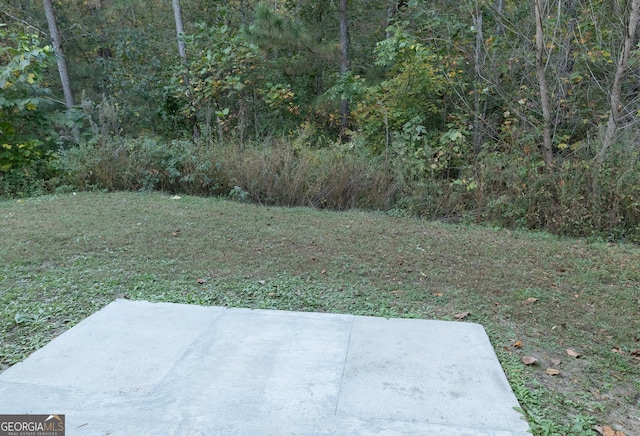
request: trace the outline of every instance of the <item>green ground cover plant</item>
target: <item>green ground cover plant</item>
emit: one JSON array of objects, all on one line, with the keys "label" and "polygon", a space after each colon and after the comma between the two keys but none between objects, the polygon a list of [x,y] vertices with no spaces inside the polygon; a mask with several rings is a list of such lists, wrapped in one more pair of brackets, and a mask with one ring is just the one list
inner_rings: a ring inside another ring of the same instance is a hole
[{"label": "green ground cover plant", "polygon": [[199,304],[437,319],[483,324],[535,435],[592,435],[606,425],[633,436],[640,433],[640,249],[633,245],[608,243],[594,239],[570,239],[539,233],[463,225],[452,225],[374,212],[334,212],[303,207],[289,208],[255,205],[221,199],[151,193],[117,193],[81,192],[0,201],[0,365],[9,367],[116,298]]}]

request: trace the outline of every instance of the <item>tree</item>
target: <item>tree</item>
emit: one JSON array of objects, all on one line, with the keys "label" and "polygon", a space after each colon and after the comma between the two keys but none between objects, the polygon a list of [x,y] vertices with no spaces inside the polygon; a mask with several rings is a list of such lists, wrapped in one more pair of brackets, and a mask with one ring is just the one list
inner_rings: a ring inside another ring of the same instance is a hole
[{"label": "tree", "polygon": [[636,32],[640,15],[640,0],[632,0],[626,22],[625,34],[617,61],[616,67],[613,80],[610,91],[610,101],[609,114],[602,144],[594,159],[592,183],[592,188],[594,195],[594,201],[597,207],[599,200],[599,173],[606,157],[608,151],[614,144],[619,124],[623,115],[624,107],[624,103],[622,100],[622,84],[624,79],[628,73],[629,67],[629,59],[636,40]]},{"label": "tree", "polygon": [[429,47],[421,43],[401,22],[392,26],[390,30],[391,38],[379,42],[375,50],[377,67],[384,68],[386,72],[384,80],[369,86],[365,85],[366,81],[361,78],[351,86],[356,97],[357,106],[353,110],[353,126],[365,136],[368,147],[373,150],[380,150],[383,142],[386,150],[390,138],[399,148],[407,149],[406,153],[417,156],[430,155],[430,149],[433,144],[428,141],[443,127],[442,96],[445,91],[446,81],[440,70],[439,58]]},{"label": "tree", "polygon": [[481,104],[481,79],[485,73],[485,56],[486,58],[483,30],[483,12],[479,0],[476,0],[474,10],[472,14],[473,21],[476,34],[475,40],[473,61],[474,65],[474,85],[473,94],[474,98],[473,133],[472,138],[474,153],[474,158],[479,154],[484,138],[483,132],[486,107]]},{"label": "tree", "polygon": [[19,32],[9,35],[0,27],[0,86],[0,175],[6,172],[27,169],[42,159],[53,144],[51,122],[52,112],[46,109],[50,93],[49,89],[42,85],[43,73],[53,55],[51,46],[41,46],[37,37]]},{"label": "tree", "polygon": [[184,27],[182,18],[182,14],[179,0],[172,0],[173,11],[175,20],[177,37],[179,55],[185,65],[188,61],[185,47],[184,39]]},{"label": "tree", "polygon": [[[340,0],[339,11],[340,33],[340,72],[343,76],[349,73],[350,68],[349,49],[348,17],[347,14],[347,0]],[[346,98],[342,98],[340,102],[341,116],[341,137],[346,138],[346,132],[349,122],[349,102]]]},{"label": "tree", "polygon": [[545,55],[545,39],[542,19],[545,11],[542,0],[535,0],[533,6],[536,25],[535,43],[536,57],[536,76],[538,81],[540,102],[543,118],[543,138],[542,153],[545,164],[550,168],[553,164],[553,146],[551,128],[551,105],[549,95],[549,88],[546,78]]},{"label": "tree", "polygon": [[63,89],[64,96],[67,109],[70,110],[75,106],[75,102],[68,71],[66,59],[62,47],[61,39],[58,31],[53,6],[51,0],[43,0],[44,7],[49,29],[54,51],[56,58],[59,73]]}]

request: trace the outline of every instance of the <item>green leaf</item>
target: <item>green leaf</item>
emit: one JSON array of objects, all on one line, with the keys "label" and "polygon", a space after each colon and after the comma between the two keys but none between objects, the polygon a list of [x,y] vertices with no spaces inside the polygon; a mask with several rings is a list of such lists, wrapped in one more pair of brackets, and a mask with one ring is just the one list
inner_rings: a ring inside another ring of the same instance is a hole
[{"label": "green leaf", "polygon": [[33,111],[37,109],[39,103],[39,99],[35,98],[30,98],[26,103],[26,109],[30,111]]}]

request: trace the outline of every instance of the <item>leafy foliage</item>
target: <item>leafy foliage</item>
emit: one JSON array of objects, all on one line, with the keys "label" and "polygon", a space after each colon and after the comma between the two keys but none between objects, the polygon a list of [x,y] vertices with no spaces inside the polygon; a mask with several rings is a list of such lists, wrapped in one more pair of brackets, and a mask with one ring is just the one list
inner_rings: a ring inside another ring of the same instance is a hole
[{"label": "leafy foliage", "polygon": [[0,196],[17,197],[41,194],[45,191],[45,181],[50,175],[49,162],[56,157],[54,151],[60,139],[54,127],[67,122],[66,116],[58,111],[60,107],[51,101],[51,92],[44,84],[44,73],[52,58],[52,48],[42,44],[36,36],[19,32],[11,33],[0,26],[0,60],[2,64],[0,68]]},{"label": "leafy foliage", "polygon": [[215,157],[204,148],[196,147],[189,141],[174,140],[169,143],[149,138],[139,140],[123,141],[115,139],[104,142],[83,144],[63,151],[55,165],[60,174],[57,184],[63,187],[71,186],[83,189],[103,189],[111,191],[127,190],[140,191],[158,190],[203,195],[209,195],[218,193],[220,179],[217,174],[218,168]]},{"label": "leafy foliage", "polygon": [[0,173],[28,167],[42,159],[51,141],[51,135],[43,137],[38,132],[47,132],[50,126],[50,121],[44,108],[50,92],[46,87],[41,86],[42,72],[51,58],[52,50],[51,46],[41,46],[40,42],[34,35],[16,34],[9,35],[0,28],[0,40],[4,42],[0,48],[0,58],[7,63],[0,68]]},{"label": "leafy foliage", "polygon": [[[640,224],[637,184],[637,115],[640,108],[635,51],[622,79],[620,132],[616,146],[609,148],[598,172],[593,165],[610,109],[610,88],[624,34],[628,10],[616,2],[542,2],[543,57],[552,115],[552,165],[545,169],[540,161],[543,120],[532,43],[535,28],[529,3],[517,2],[367,2],[357,0],[348,3],[351,71],[340,74],[339,21],[336,1],[318,0],[307,2],[191,2],[183,4],[187,61],[177,55],[172,13],[168,2],[70,0],[58,5],[58,18],[76,91],[84,90],[83,108],[69,118],[49,116],[57,78],[46,53],[28,51],[29,37],[14,39],[5,31],[3,95],[2,135],[12,138],[1,143],[2,165],[12,170],[12,181],[27,173],[17,168],[39,165],[38,172],[28,170],[29,177],[55,178],[34,183],[34,193],[74,180],[81,186],[99,185],[93,173],[68,175],[93,166],[65,161],[63,174],[49,174],[48,153],[57,143],[52,121],[58,118],[57,131],[85,123],[77,153],[64,151],[62,159],[84,156],[90,163],[93,149],[103,162],[124,159],[134,168],[115,185],[143,189],[155,186],[178,191],[182,183],[154,180],[138,153],[154,155],[153,149],[186,141],[185,155],[204,161],[187,165],[213,180],[220,176],[202,168],[222,160],[205,157],[215,147],[240,169],[243,154],[250,161],[258,148],[269,150],[273,168],[285,168],[292,175],[288,153],[315,164],[328,156],[357,161],[366,157],[377,164],[366,171],[376,180],[394,180],[394,202],[369,202],[396,210],[435,218],[462,219],[576,235],[595,235],[609,239],[637,240]],[[253,194],[275,191],[269,178],[256,178],[242,186],[224,177],[201,190],[187,187],[190,192],[215,193],[238,186],[254,200],[304,204],[308,198],[293,186],[286,195]],[[36,0],[7,0],[11,30],[28,24],[44,27],[41,5]],[[350,102],[349,130],[342,133],[340,101]],[[118,165],[112,164],[105,180],[116,179]],[[21,49],[26,63],[8,63]],[[337,140],[340,133],[351,141],[343,147]],[[283,153],[272,152],[275,145],[284,147]],[[292,192],[300,193],[301,199],[291,199]],[[155,166],[168,171],[166,162]],[[203,146],[207,152],[192,151]]]},{"label": "leafy foliage", "polygon": [[378,43],[376,50],[376,65],[387,70],[385,81],[365,89],[354,113],[354,122],[361,130],[371,144],[381,144],[389,131],[393,133],[394,139],[401,141],[410,150],[424,146],[424,139],[429,137],[428,133],[441,128],[443,119],[439,103],[445,88],[446,83],[437,67],[437,56],[400,26],[391,27],[392,37]]}]

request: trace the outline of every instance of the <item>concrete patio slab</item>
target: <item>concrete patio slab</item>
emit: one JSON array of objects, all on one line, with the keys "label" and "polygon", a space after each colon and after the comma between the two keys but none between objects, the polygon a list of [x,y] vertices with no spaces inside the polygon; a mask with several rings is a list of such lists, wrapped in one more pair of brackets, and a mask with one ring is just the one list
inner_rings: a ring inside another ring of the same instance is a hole
[{"label": "concrete patio slab", "polygon": [[66,414],[67,435],[403,435],[528,436],[528,426],[516,409],[517,403],[483,328],[479,324],[409,319],[391,319],[334,314],[222,308],[122,300],[117,300],[72,328],[22,362],[0,373],[0,414]]}]

